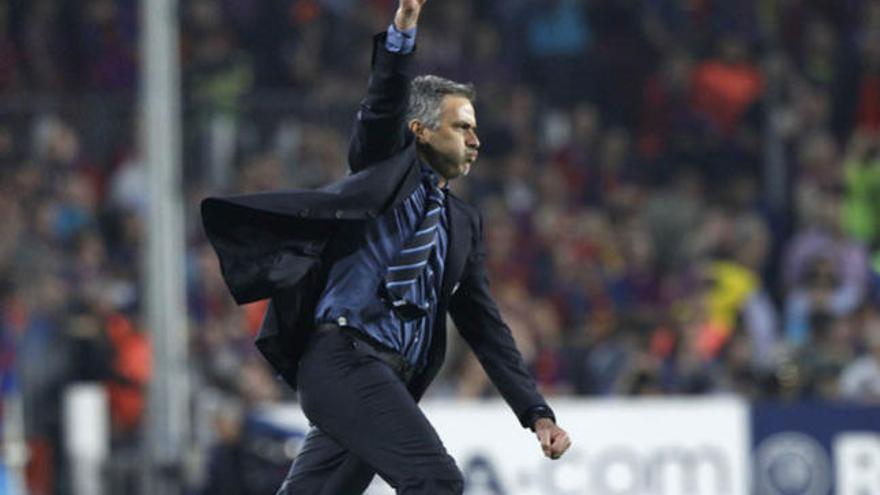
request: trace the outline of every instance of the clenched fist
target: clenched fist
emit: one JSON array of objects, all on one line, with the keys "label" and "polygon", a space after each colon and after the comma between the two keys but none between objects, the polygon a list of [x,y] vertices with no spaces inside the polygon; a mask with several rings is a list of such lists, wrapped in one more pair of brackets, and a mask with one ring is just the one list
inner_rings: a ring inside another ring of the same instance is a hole
[{"label": "clenched fist", "polygon": [[558,459],[571,446],[571,441],[567,433],[548,418],[540,418],[535,422],[534,429],[543,451],[545,455],[551,459]]},{"label": "clenched fist", "polygon": [[421,10],[427,0],[400,0],[398,8],[394,20],[395,28],[401,31],[408,30],[416,27]]}]

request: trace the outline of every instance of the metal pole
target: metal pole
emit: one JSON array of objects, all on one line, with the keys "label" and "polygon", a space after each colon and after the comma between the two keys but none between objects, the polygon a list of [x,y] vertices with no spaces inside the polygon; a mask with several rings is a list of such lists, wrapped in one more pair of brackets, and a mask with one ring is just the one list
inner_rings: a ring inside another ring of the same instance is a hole
[{"label": "metal pole", "polygon": [[146,322],[150,332],[153,351],[153,374],[149,389],[146,447],[149,455],[149,471],[145,479],[147,494],[176,495],[182,493],[182,459],[189,437],[187,342],[187,324],[185,308],[183,218],[180,164],[180,91],[177,0],[141,0],[142,32],[141,36],[142,72],[141,78],[142,144],[143,157],[148,170],[150,192],[146,262]]}]

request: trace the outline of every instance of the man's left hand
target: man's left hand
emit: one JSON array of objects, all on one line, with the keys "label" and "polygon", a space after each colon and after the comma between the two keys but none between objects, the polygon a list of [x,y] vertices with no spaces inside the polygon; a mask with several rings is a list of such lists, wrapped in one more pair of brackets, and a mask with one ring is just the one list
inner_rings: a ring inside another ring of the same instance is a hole
[{"label": "man's left hand", "polygon": [[552,420],[548,418],[539,418],[535,423],[534,427],[536,435],[546,456],[554,460],[559,458],[571,446],[571,441],[567,433]]}]

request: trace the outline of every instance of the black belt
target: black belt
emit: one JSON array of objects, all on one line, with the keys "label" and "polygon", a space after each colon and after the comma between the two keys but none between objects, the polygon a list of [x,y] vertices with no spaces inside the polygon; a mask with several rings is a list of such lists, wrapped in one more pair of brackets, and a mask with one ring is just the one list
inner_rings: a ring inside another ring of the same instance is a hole
[{"label": "black belt", "polygon": [[341,326],[334,323],[325,323],[318,326],[315,331],[318,332],[330,332],[337,331],[351,338],[352,345],[369,355],[376,358],[389,366],[402,381],[407,385],[416,373],[415,367],[400,354],[397,352],[388,348],[363,332],[353,327]]}]

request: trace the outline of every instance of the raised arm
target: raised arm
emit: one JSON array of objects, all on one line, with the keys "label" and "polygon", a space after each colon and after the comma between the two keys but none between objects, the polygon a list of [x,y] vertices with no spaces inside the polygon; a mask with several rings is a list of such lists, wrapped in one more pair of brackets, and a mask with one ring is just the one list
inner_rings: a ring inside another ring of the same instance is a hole
[{"label": "raised arm", "polygon": [[361,102],[354,127],[349,150],[349,165],[353,173],[370,165],[385,159],[399,151],[407,144],[406,115],[408,101],[414,39],[421,10],[427,0],[400,0],[394,19],[387,32],[376,36],[374,42],[371,73],[366,97]]}]

